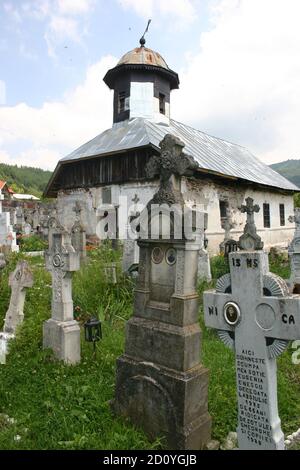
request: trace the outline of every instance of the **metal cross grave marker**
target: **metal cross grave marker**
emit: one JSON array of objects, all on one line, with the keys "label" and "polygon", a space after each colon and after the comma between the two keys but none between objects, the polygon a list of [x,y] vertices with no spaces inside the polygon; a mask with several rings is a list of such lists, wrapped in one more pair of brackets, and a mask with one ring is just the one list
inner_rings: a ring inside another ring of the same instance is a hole
[{"label": "metal cross grave marker", "polygon": [[269,273],[268,260],[267,255],[261,251],[237,252],[229,254],[230,273],[223,276],[218,280],[216,290],[204,292],[204,313],[206,326],[217,329],[220,337],[226,344],[234,349],[236,358],[236,372],[238,403],[238,440],[240,449],[262,449],[279,450],[284,449],[284,436],[282,432],[278,413],[277,396],[276,358],[286,348],[288,341],[300,338],[300,297],[289,295],[286,283],[279,277]]}]

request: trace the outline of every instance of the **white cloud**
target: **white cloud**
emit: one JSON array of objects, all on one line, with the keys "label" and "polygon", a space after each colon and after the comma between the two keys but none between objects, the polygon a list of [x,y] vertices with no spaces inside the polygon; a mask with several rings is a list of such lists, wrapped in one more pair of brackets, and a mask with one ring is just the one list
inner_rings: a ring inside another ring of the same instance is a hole
[{"label": "white cloud", "polygon": [[183,22],[187,23],[191,23],[195,19],[196,15],[195,0],[124,0],[118,0],[120,5],[125,9],[132,9],[140,16],[144,18],[150,18],[154,16],[164,15],[164,16],[169,18],[172,17]]},{"label": "white cloud", "polygon": [[85,13],[91,11],[94,5],[94,0],[57,0],[57,3],[58,9],[61,14],[74,15]]},{"label": "white cloud", "polygon": [[3,158],[8,163],[19,163],[53,169],[58,160],[85,142],[94,137],[112,124],[112,95],[101,80],[109,68],[113,67],[117,63],[115,58],[109,56],[103,58],[97,63],[88,68],[84,83],[65,94],[64,100],[55,102],[45,102],[42,107],[38,108],[31,107],[24,103],[11,107],[0,107],[0,162]]},{"label": "white cloud", "polygon": [[[48,49],[49,57],[56,58],[56,49],[64,42],[68,40],[82,45],[82,40],[88,29],[87,23],[88,15],[92,12],[95,5],[95,0],[20,0],[16,6],[11,2],[4,3],[4,10],[14,21],[14,23],[21,23],[25,25],[28,18],[36,20],[45,23],[45,31],[44,36]],[[20,45],[20,51],[23,56],[30,59],[33,58],[22,54]],[[20,30],[20,36],[22,35]]]},{"label": "white cloud", "polygon": [[173,95],[173,117],[224,138],[238,142],[248,147],[267,162],[278,161],[293,157],[300,157],[300,134],[297,126],[300,121],[300,61],[300,30],[299,26],[300,4],[299,0],[218,0],[213,11],[213,29],[201,35],[198,54],[189,57],[187,67],[180,72],[181,90]]},{"label": "white cloud", "polygon": [[52,16],[44,36],[48,47],[48,52],[49,56],[54,57],[56,56],[55,51],[57,46],[68,40],[72,41],[76,43],[80,43],[82,35],[80,31],[78,22],[72,18],[69,18],[61,16]]},{"label": "white cloud", "polygon": [[4,105],[6,101],[6,85],[4,81],[2,80],[0,80],[0,106]]},{"label": "white cloud", "polygon": [[18,8],[14,7],[13,3],[7,2],[3,4],[4,10],[16,23],[21,23],[22,21],[21,15],[20,14],[18,10]]}]

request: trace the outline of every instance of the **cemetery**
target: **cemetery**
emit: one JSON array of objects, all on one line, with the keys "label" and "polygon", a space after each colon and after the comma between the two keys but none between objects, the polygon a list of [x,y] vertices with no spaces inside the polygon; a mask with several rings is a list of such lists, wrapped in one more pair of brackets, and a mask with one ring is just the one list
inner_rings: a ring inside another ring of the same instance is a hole
[{"label": "cemetery", "polygon": [[[1,270],[0,297],[0,449],[183,449],[206,450],[255,449],[296,449],[300,447],[300,368],[299,362],[300,314],[299,277],[297,261],[300,217],[297,208],[290,220],[295,223],[295,233],[288,252],[265,251],[254,221],[261,208],[249,196],[239,208],[245,219],[244,232],[230,249],[226,248],[230,227],[225,228],[223,253],[211,258],[209,276],[198,275],[204,231],[207,224],[207,214],[200,209],[189,208],[184,217],[191,221],[192,231],[187,235],[183,230],[181,179],[193,165],[180,140],[169,134],[160,144],[168,158],[150,160],[146,171],[161,175],[159,189],[139,216],[140,229],[138,233],[139,256],[137,275],[128,275],[124,270],[123,244],[105,240],[87,250],[84,227],[81,222],[81,209],[78,203],[73,207],[75,216],[73,226],[67,229],[54,211],[47,218],[47,242],[43,256],[30,256],[24,251],[7,253]],[[176,209],[168,227],[166,208],[174,202]],[[165,209],[152,212],[151,206],[159,201]]]},{"label": "cemetery", "polygon": [[[20,9],[7,2],[2,9],[23,28],[21,17],[47,24],[44,37],[56,73],[39,64],[41,84],[35,87],[34,106],[16,98],[16,107],[31,119],[20,118],[12,131],[13,113],[0,131],[1,151],[0,178],[0,450],[39,450],[158,451],[165,452],[162,464],[177,460],[169,451],[214,452],[247,450],[300,451],[300,190],[293,175],[288,178],[270,163],[286,133],[272,127],[278,102],[284,111],[280,126],[290,127],[285,101],[268,79],[270,110],[263,99],[267,91],[260,92],[260,108],[250,103],[253,93],[238,87],[230,92],[225,69],[232,66],[224,53],[221,75],[210,69],[210,80],[196,68],[203,63],[192,53],[194,42],[189,34],[189,50],[185,50],[186,67],[182,64],[183,98],[176,94],[180,84],[179,75],[157,51],[145,46],[151,18],[137,46],[116,58],[122,33],[106,23],[113,33],[116,49],[109,53],[109,36],[103,28],[108,48],[99,63],[87,67],[86,84],[76,84],[75,49],[83,49],[80,63],[93,64],[85,43],[90,36],[88,15],[100,1],[60,2],[25,2]],[[215,2],[199,43],[202,52],[209,42],[210,22],[217,29],[219,14],[241,2]],[[264,152],[262,160],[241,144],[225,139],[233,119],[236,138],[251,141],[245,130],[252,130]],[[13,148],[16,158],[44,159],[45,169],[5,163]],[[179,1],[172,6],[190,17],[190,29],[197,2]],[[137,458],[111,454],[104,463],[135,466]],[[174,14],[166,2],[146,2],[161,17]],[[67,91],[57,86],[56,97],[50,95],[56,76],[65,77],[74,88]],[[6,99],[12,99],[0,77],[0,111],[6,110]],[[212,80],[220,114],[216,116],[212,96],[201,94]],[[112,93],[111,124],[105,131],[108,93]],[[48,72],[49,94],[46,101],[38,95]],[[23,59],[38,63],[24,44],[18,48]],[[216,61],[217,34],[205,68]],[[186,124],[172,118],[173,107],[189,120]],[[101,125],[95,138],[92,122],[101,113]],[[129,10],[135,2],[118,2],[113,8]],[[180,464],[191,465],[190,454],[182,452]],[[173,60],[185,51],[178,46],[172,44]],[[103,81],[101,90],[94,91],[100,69]],[[229,95],[241,101],[222,108]],[[173,42],[182,35],[174,20]],[[205,132],[195,127],[205,116]],[[28,138],[31,121],[36,121],[34,133]],[[1,51],[9,47],[8,41],[1,41]],[[241,105],[241,118],[233,111]],[[274,82],[278,73],[270,67]],[[1,149],[6,138],[11,146]],[[221,130],[218,138],[210,129]],[[244,110],[242,95],[248,98]]]}]

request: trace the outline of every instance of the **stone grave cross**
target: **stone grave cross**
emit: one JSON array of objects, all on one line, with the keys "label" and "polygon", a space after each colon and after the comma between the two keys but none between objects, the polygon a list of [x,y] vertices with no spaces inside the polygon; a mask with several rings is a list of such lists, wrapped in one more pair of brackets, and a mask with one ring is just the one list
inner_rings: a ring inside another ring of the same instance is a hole
[{"label": "stone grave cross", "polygon": [[21,324],[24,318],[24,314],[23,311],[26,293],[26,288],[29,288],[33,286],[33,276],[28,264],[26,261],[20,261],[17,265],[15,270],[10,274],[9,279],[9,285],[11,288],[11,297],[9,307],[6,313],[5,319],[4,330],[5,333],[15,334],[16,329],[19,324]]},{"label": "stone grave cross", "polygon": [[258,213],[260,211],[260,207],[257,204],[253,205],[254,200],[249,196],[246,200],[246,205],[242,205],[240,208],[240,211],[247,214],[247,221],[244,230],[244,234],[240,237],[239,244],[240,249],[247,250],[261,250],[263,247],[263,243],[260,237],[257,235],[256,228],[254,221],[254,213]]},{"label": "stone grave cross", "polygon": [[44,327],[44,348],[51,348],[58,359],[64,360],[67,363],[73,364],[80,361],[80,329],[78,323],[74,320],[73,313],[72,286],[72,273],[80,269],[80,254],[76,252],[71,244],[70,235],[57,223],[52,218],[49,239],[49,250],[45,253],[46,269],[52,274],[52,302],[51,306],[52,314],[51,319],[45,322]]},{"label": "stone grave cross", "polygon": [[276,358],[287,347],[288,341],[300,338],[300,297],[289,295],[285,281],[269,272],[268,257],[263,251],[242,251],[229,254],[230,273],[223,276],[217,281],[216,291],[208,291],[204,293],[204,316],[206,326],[217,329],[220,337],[226,345],[234,349],[236,360],[236,372],[238,403],[238,441],[240,449],[260,449],[279,450],[284,449],[284,439],[278,414],[277,395]]},{"label": "stone grave cross", "polygon": [[71,230],[72,238],[72,245],[77,253],[79,251],[81,261],[86,261],[86,232],[81,222],[81,214],[82,210],[79,202],[77,200],[73,209],[75,213],[75,220]]}]

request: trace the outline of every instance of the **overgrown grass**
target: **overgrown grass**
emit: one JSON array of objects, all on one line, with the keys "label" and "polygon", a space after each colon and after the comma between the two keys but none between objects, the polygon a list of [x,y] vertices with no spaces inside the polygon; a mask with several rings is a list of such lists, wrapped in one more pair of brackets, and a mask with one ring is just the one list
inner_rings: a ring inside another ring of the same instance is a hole
[{"label": "overgrown grass", "polygon": [[41,251],[45,250],[47,248],[48,244],[47,242],[43,240],[37,235],[33,235],[29,236],[23,236],[19,238],[19,243],[21,252]]},{"label": "overgrown grass", "polygon": [[[107,284],[103,271],[104,264],[113,260],[119,265],[120,254],[107,247],[89,253],[89,260],[74,277],[73,288],[74,304],[78,320],[82,322],[88,315],[97,314],[103,322],[103,340],[97,344],[97,356],[93,358],[91,345],[82,341],[82,363],[76,366],[69,367],[55,360],[50,352],[42,350],[42,326],[44,321],[50,317],[51,293],[51,278],[44,268],[44,264],[41,258],[28,259],[34,272],[35,286],[28,290],[25,308],[25,320],[18,332],[16,340],[12,343],[6,366],[0,366],[0,412],[16,420],[10,424],[0,414],[0,449],[159,449],[163,445],[159,440],[151,444],[141,431],[137,430],[127,422],[111,413],[109,401],[114,397],[115,371],[116,358],[124,351],[124,336],[125,322],[132,313],[133,283],[122,275],[118,267],[118,287]],[[229,431],[235,430],[237,418],[234,355],[217,337],[214,331],[205,329],[200,309],[200,321],[203,332],[202,362],[210,369],[209,400],[209,410],[213,419],[213,438],[223,439]],[[284,431],[288,433],[295,431],[300,425],[300,367],[291,363],[291,349],[283,354],[278,362],[279,373],[278,378],[279,409]],[[1,274],[0,293],[0,329],[8,305],[10,292],[7,286],[8,274],[14,267],[18,258],[25,255],[11,256],[9,264]],[[215,260],[215,271],[220,275],[225,268],[223,261]],[[199,293],[214,286],[215,280],[208,284],[204,282],[199,285]]]}]

